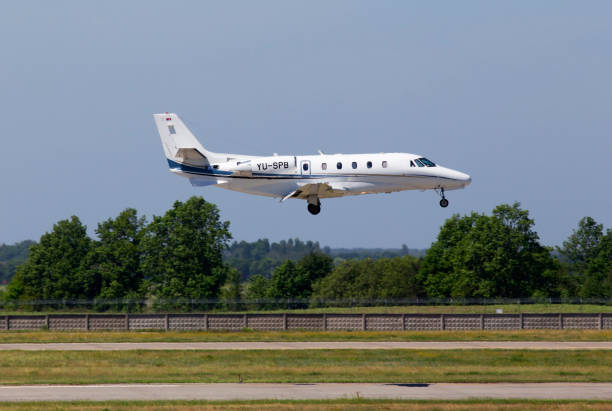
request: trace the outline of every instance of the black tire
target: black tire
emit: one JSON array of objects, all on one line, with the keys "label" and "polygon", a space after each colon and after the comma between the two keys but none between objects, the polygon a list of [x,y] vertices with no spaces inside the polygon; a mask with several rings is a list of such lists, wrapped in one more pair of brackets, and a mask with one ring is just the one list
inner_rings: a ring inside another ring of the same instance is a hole
[{"label": "black tire", "polygon": [[316,215],[320,213],[320,211],[321,207],[318,205],[310,204],[307,205],[308,210],[311,214]]},{"label": "black tire", "polygon": [[439,203],[442,208],[446,208],[449,204],[448,200],[445,198],[444,198],[440,200],[440,203]]}]

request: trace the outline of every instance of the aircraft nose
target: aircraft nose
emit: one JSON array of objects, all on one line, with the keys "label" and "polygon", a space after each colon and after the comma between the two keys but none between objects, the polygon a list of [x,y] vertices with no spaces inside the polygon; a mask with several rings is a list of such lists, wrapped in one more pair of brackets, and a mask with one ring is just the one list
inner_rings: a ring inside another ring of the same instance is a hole
[{"label": "aircraft nose", "polygon": [[452,170],[451,173],[451,178],[455,180],[459,185],[461,187],[465,187],[470,184],[472,180],[470,176],[470,175],[461,172],[456,170]]},{"label": "aircraft nose", "polygon": [[444,178],[452,180],[447,188],[451,187],[459,188],[463,188],[470,184],[472,180],[471,176],[465,173],[456,170],[445,168],[441,168],[441,174]]}]

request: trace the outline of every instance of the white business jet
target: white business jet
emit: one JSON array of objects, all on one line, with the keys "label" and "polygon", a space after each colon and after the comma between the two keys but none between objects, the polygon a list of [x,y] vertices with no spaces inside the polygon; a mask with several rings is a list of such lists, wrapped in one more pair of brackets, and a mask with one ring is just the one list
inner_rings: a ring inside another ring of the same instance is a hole
[{"label": "white business jet", "polygon": [[215,185],[222,188],[257,195],[281,198],[281,202],[291,198],[306,200],[308,211],[316,216],[321,210],[321,199],[363,194],[388,193],[409,190],[434,190],[441,196],[440,207],[447,207],[449,203],[445,196],[446,191],[465,187],[472,182],[469,175],[437,165],[423,156],[405,153],[347,154],[326,154],[319,151],[319,155],[293,156],[282,155],[260,156],[215,153],[205,149],[175,113],[153,114],[171,172],[188,178],[193,186],[204,186]]}]

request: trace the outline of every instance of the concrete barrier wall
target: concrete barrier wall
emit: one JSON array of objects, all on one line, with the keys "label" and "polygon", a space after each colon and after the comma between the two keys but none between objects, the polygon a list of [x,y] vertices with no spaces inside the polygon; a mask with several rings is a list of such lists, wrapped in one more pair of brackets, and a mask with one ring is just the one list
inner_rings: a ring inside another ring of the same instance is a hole
[{"label": "concrete barrier wall", "polygon": [[45,316],[8,316],[8,330],[39,330],[47,327],[47,322]]},{"label": "concrete barrier wall", "polygon": [[364,324],[364,318],[363,314],[325,314],[325,324],[327,330],[342,331],[346,331],[363,330]]},{"label": "concrete barrier wall", "polygon": [[128,319],[126,315],[117,314],[119,315],[108,314],[110,315],[88,315],[88,330],[104,330],[113,331],[128,330]]},{"label": "concrete barrier wall", "polygon": [[283,314],[250,314],[246,316],[246,328],[256,330],[279,331],[285,329],[285,318]]},{"label": "concrete barrier wall", "polygon": [[164,330],[179,331],[214,330],[239,331],[245,329],[265,331],[296,330],[320,331],[325,330],[413,331],[418,330],[505,330],[532,329],[612,329],[612,313],[600,314],[565,313],[541,314],[526,313],[520,314],[344,314],[337,313],[309,314],[284,313],[274,314],[224,314],[190,313],[188,314],[61,314],[39,315],[18,315],[0,316],[0,330],[65,330],[74,331],[97,330],[125,331],[130,330]]}]

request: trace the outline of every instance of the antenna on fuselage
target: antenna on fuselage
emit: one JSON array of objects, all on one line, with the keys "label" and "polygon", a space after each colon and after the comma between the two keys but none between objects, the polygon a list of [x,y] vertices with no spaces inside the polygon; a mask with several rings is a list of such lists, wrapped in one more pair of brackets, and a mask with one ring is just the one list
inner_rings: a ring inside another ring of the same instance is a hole
[{"label": "antenna on fuselage", "polygon": [[320,150],[317,150],[320,155],[325,155],[324,151],[323,153],[322,150],[318,149]]}]

